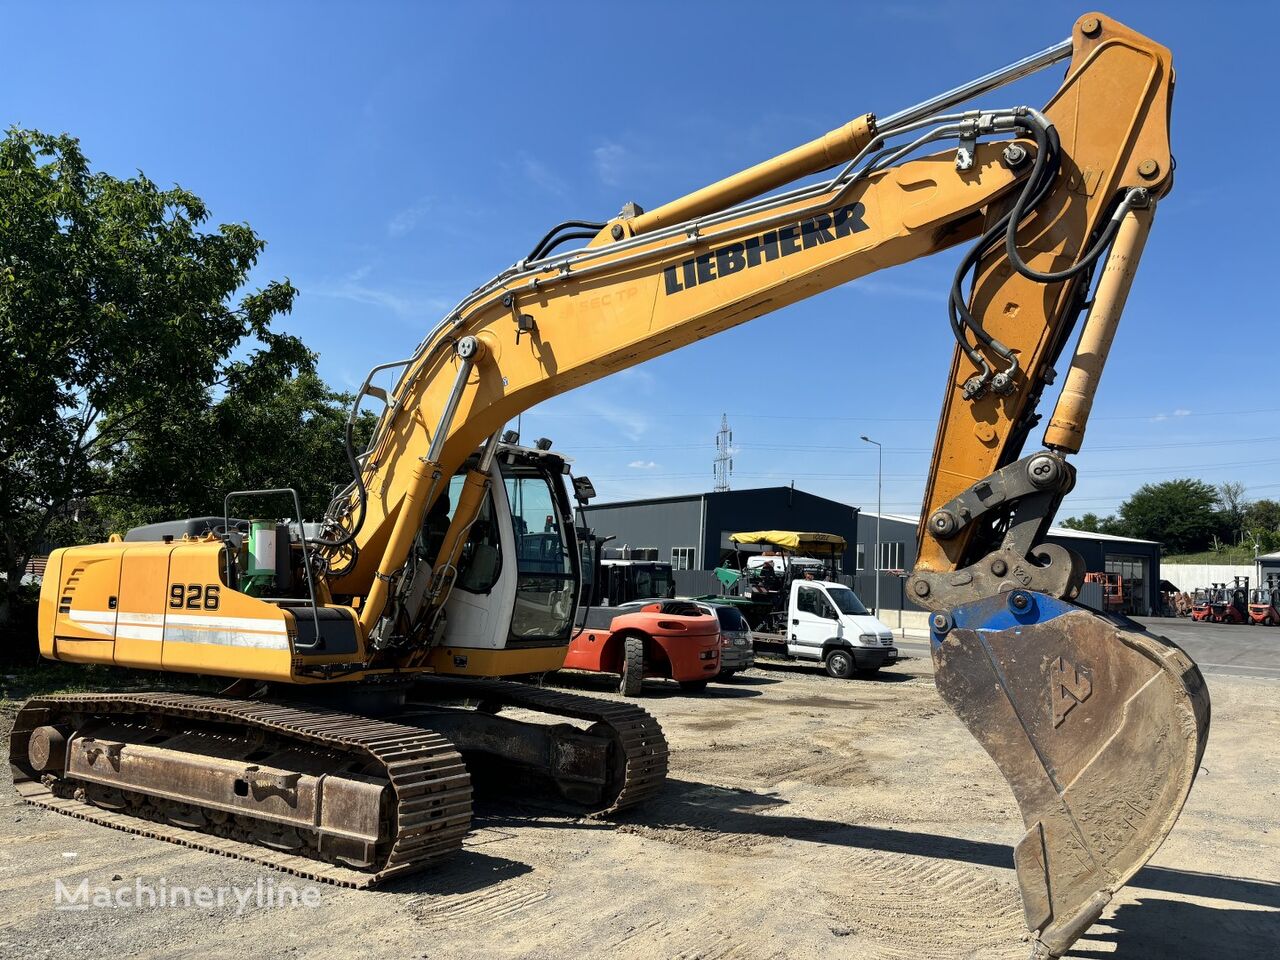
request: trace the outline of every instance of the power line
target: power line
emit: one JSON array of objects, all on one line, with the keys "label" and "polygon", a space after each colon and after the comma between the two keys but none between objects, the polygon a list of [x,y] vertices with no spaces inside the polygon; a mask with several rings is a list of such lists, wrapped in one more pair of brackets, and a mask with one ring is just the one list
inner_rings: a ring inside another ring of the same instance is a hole
[{"label": "power line", "polygon": [[[1191,440],[1167,443],[1106,445],[1086,446],[1077,456],[1097,452],[1104,452],[1202,447],[1273,443],[1280,442],[1280,436],[1268,437],[1254,437],[1225,440]],[[839,454],[854,454],[864,452],[857,448],[847,448],[840,445],[824,444],[802,444],[750,442],[743,446],[735,448],[735,452],[770,451],[805,452],[827,452]],[[703,448],[703,443],[684,443],[650,444],[637,443],[622,445],[607,444],[595,445],[572,445],[573,453],[603,451],[636,452],[690,450]],[[886,452],[901,454],[920,454],[932,452],[932,447],[910,448],[886,447]]]},{"label": "power line", "polygon": [[[1090,421],[1177,421],[1193,418],[1257,415],[1271,413],[1280,413],[1280,408],[1198,412],[1176,412],[1172,414],[1163,411],[1154,413],[1121,415],[1094,415]],[[884,417],[860,416],[856,417],[823,417],[824,421],[859,423],[907,423],[911,422],[936,423],[937,417]],[[757,420],[812,421],[812,417],[806,416],[744,413],[739,411],[732,414],[735,419]],[[700,419],[714,416],[715,414],[646,410],[644,415],[659,419]],[[536,416],[562,419],[571,418],[600,418],[600,414],[592,412],[548,412],[536,411]]]}]

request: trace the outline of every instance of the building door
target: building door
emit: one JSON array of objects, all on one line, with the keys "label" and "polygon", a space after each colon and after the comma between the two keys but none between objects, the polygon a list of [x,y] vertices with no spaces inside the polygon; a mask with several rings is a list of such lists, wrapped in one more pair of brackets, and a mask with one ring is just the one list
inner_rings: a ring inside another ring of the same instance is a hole
[{"label": "building door", "polygon": [[1148,560],[1143,557],[1129,555],[1109,554],[1105,557],[1105,572],[1119,575],[1121,579],[1119,586],[1122,598],[1121,612],[1127,614],[1145,615],[1149,613],[1147,575]]}]

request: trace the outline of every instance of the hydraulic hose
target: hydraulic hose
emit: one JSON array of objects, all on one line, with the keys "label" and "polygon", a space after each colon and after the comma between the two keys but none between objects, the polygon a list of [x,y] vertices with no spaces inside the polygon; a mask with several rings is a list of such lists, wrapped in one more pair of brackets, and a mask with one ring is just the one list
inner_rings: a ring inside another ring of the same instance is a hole
[{"label": "hydraulic hose", "polygon": [[[567,228],[577,228],[594,231],[585,235],[587,239],[593,236],[606,226],[606,223],[580,220],[566,220],[553,227],[534,247],[525,260],[530,261],[540,259],[552,248],[570,237],[564,237],[552,243],[556,235]],[[581,238],[578,234],[573,238]]]}]

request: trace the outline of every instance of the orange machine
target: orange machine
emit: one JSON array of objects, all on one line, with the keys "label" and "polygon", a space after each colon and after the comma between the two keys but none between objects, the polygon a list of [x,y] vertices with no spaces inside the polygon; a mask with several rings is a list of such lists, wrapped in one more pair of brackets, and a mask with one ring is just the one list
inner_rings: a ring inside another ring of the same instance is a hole
[{"label": "orange machine", "polygon": [[1124,585],[1122,576],[1116,573],[1094,572],[1087,572],[1084,577],[1084,582],[1101,584],[1103,593],[1103,609],[1109,612],[1123,612],[1125,608]]},{"label": "orange machine", "polygon": [[678,681],[684,690],[702,691],[719,672],[720,633],[717,618],[703,612],[696,604],[679,600],[664,600],[623,612],[611,607],[588,610],[585,625],[571,640],[564,664],[565,668],[616,674],[620,677],[619,691],[629,696],[639,696],[644,678],[667,678]]},{"label": "orange machine", "polygon": [[1194,622],[1209,622],[1213,614],[1212,603],[1216,588],[1197,588],[1194,593],[1190,617]]},{"label": "orange machine", "polygon": [[1251,624],[1274,626],[1280,626],[1280,576],[1273,574],[1267,577],[1266,585],[1254,589],[1251,594],[1248,609],[1248,617]]}]

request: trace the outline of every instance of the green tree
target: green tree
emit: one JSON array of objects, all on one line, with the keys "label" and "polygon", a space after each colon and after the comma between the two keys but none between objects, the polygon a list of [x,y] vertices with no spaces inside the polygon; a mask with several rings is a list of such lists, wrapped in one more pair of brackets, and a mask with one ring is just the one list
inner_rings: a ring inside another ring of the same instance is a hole
[{"label": "green tree", "polygon": [[[247,224],[225,224],[212,231],[201,230],[209,215],[201,199],[178,186],[163,191],[141,174],[126,180],[91,171],[76,139],[13,128],[0,143],[0,445],[0,571],[0,623],[7,619],[10,596],[29,557],[55,532],[65,535],[97,498],[138,495],[138,483],[155,481],[155,472],[123,470],[145,449],[153,466],[161,461],[160,449],[167,440],[186,453],[199,452],[210,406],[223,391],[229,403],[251,384],[266,385],[283,374],[310,374],[314,359],[298,339],[272,331],[272,319],[291,310],[296,291],[287,281],[270,283],[235,299],[265,245]],[[313,389],[299,376],[298,390]]]},{"label": "green tree", "polygon": [[[219,397],[187,417],[163,423],[157,431],[137,439],[113,466],[110,488],[90,501],[86,512],[87,536],[97,539],[132,526],[188,516],[221,515],[226,493],[233,490],[291,487],[299,492],[305,519],[317,519],[331,500],[335,486],[345,485],[351,474],[342,439],[352,396],[332,391],[311,368],[281,371],[269,377],[260,375],[260,364],[235,364],[229,382]],[[233,503],[232,510],[286,516],[294,512],[284,497],[270,501]],[[366,444],[375,418],[366,412],[357,424],[353,444],[358,451]]]},{"label": "green tree", "polygon": [[1065,528],[1085,532],[1123,535],[1123,522],[1113,516],[1101,517],[1089,511],[1077,518],[1073,517],[1064,519],[1061,524]]},{"label": "green tree", "polygon": [[[236,364],[221,395],[190,416],[166,422],[154,433],[138,438],[115,464],[110,489],[91,500],[92,534],[97,538],[135,526],[178,517],[220,515],[228,490],[293,487],[301,497],[303,518],[319,519],[337,487],[346,484],[351,474],[343,439],[352,394],[333,392],[310,367],[277,371],[267,377],[259,364]],[[375,419],[367,410],[356,425],[353,443],[358,452],[368,441]],[[294,511],[283,497],[268,504],[277,516],[290,516]],[[251,503],[242,503],[238,511],[250,508]]]},{"label": "green tree", "polygon": [[1212,485],[1203,481],[1188,478],[1143,485],[1121,505],[1119,513],[1126,535],[1161,541],[1169,553],[1190,553],[1206,549],[1219,529],[1218,492]]},{"label": "green tree", "polygon": [[1244,523],[1249,542],[1258,544],[1263,552],[1271,552],[1280,549],[1280,502],[1269,499],[1261,499],[1248,504],[1245,510]]},{"label": "green tree", "polygon": [[1247,511],[1249,504],[1245,496],[1246,488],[1242,483],[1232,481],[1223,483],[1217,486],[1218,501],[1220,505],[1219,513],[1224,541],[1233,545],[1241,543],[1245,533]]}]

